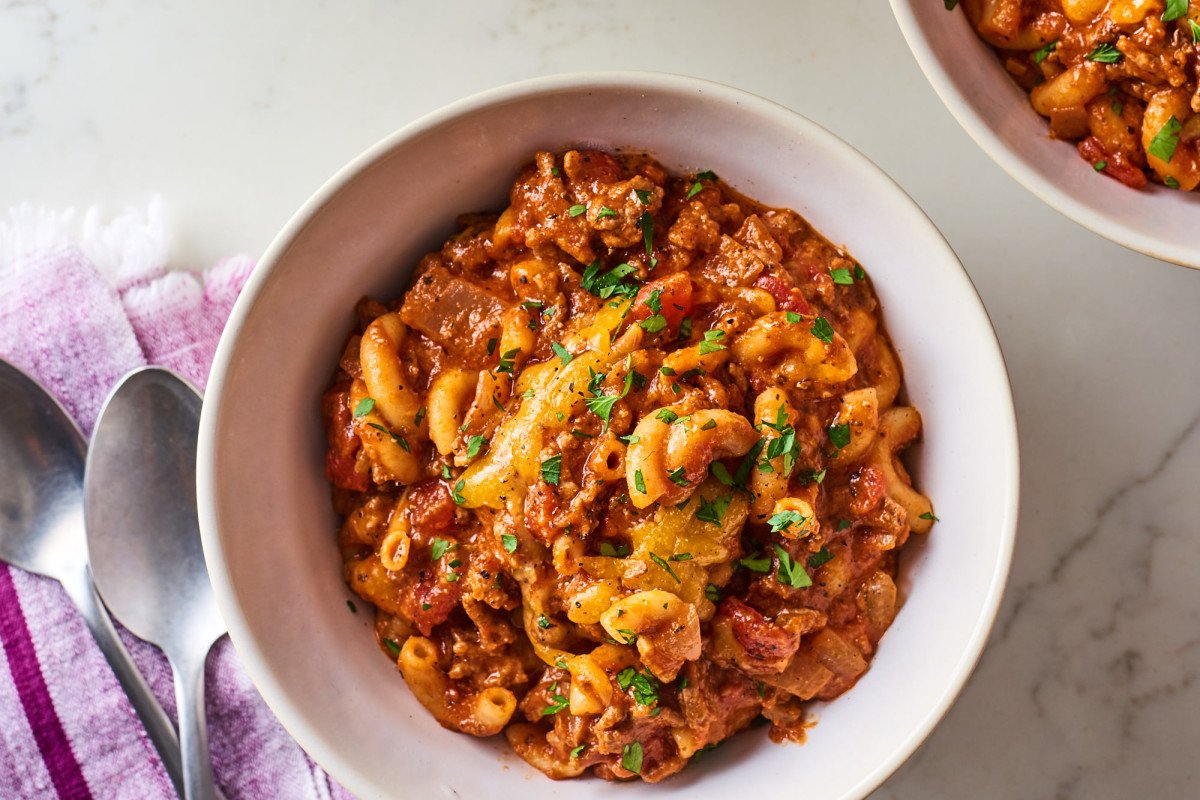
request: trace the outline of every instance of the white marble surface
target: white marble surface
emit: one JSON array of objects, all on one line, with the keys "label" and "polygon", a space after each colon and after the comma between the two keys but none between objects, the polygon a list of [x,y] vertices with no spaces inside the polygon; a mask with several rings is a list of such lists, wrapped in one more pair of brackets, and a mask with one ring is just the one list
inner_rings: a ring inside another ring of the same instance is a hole
[{"label": "white marble surface", "polygon": [[[1009,589],[989,647],[957,705],[914,757],[873,798],[1195,798],[1200,750],[1200,561],[1200,490],[1200,274],[1128,252],[1074,225],[1023,190],[975,147],[928,88],[882,0],[742,2],[402,2],[398,0],[295,0],[287,4],[238,1],[10,0],[0,3],[0,209],[24,201],[54,206],[98,204],[112,213],[162,192],[174,227],[173,266],[195,269],[233,252],[260,253],[295,208],[335,169],[382,136],[423,113],[469,93],[530,76],[589,68],[642,68],[690,74],[738,86],[798,110],[840,135],[876,161],[909,191],[943,231],[966,265],[994,321],[1011,371],[1022,439],[1022,505],[1017,549]],[[797,759],[797,793],[808,765]]]}]

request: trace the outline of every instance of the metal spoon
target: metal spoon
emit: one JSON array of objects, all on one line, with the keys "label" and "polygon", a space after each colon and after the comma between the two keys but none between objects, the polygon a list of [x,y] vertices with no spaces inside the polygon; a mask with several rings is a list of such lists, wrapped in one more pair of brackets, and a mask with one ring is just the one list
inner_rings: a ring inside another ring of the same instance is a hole
[{"label": "metal spoon", "polygon": [[171,372],[150,366],[126,375],[107,400],[94,431],[85,473],[85,502],[93,576],[109,611],[136,635],[161,647],[174,669],[186,800],[207,800],[215,796],[204,715],[204,671],[207,652],[225,630],[206,571],[197,519],[195,466],[201,399],[196,391]]},{"label": "metal spoon", "polygon": [[88,569],[88,545],[84,527],[83,483],[86,446],[83,438],[67,413],[39,384],[8,363],[0,359],[0,560],[58,581],[78,609],[148,733],[178,791],[183,787],[179,744],[173,726],[135,666],[96,594]]}]

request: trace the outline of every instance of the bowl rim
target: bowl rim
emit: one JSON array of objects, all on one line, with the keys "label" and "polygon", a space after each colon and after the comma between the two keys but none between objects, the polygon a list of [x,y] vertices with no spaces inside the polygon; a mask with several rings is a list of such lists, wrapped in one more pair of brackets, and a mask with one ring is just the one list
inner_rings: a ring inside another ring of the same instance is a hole
[{"label": "bowl rim", "polygon": [[338,170],[300,206],[265,250],[238,297],[223,330],[215,353],[202,408],[197,456],[197,501],[203,547],[214,593],[231,638],[252,682],[285,729],[325,770],[357,795],[375,791],[375,786],[359,776],[326,733],[310,725],[276,677],[265,647],[252,636],[248,619],[236,601],[231,575],[220,540],[216,466],[224,387],[235,359],[240,331],[294,239],[356,176],[406,141],[494,104],[565,91],[641,89],[651,92],[693,93],[698,92],[784,118],[827,148],[840,149],[858,163],[862,175],[893,196],[898,211],[925,228],[930,248],[941,248],[940,256],[958,267],[957,277],[971,291],[991,335],[980,339],[980,357],[993,357],[1003,376],[1004,395],[997,398],[1001,444],[1007,463],[998,526],[1002,547],[989,579],[988,592],[952,676],[934,705],[896,745],[890,756],[861,777],[844,798],[863,798],[889,778],[929,736],[962,691],[979,660],[997,616],[1011,566],[1015,544],[1019,493],[1019,444],[1011,382],[994,327],[977,290],[948,241],[911,196],[865,154],[801,113],[751,92],[700,78],[657,71],[599,70],[555,74],[515,82],[478,92],[425,114],[382,138]]},{"label": "bowl rim", "polygon": [[1096,234],[1131,250],[1165,261],[1193,269],[1200,269],[1200,243],[1192,247],[1162,241],[1131,226],[1123,218],[1109,216],[1097,211],[1065,192],[1028,161],[1020,151],[1010,146],[997,135],[967,98],[956,87],[936,55],[934,46],[916,17],[911,0],[889,0],[896,20],[911,51],[927,79],[944,105],[973,140],[994,162],[1026,189],[1059,213]]}]

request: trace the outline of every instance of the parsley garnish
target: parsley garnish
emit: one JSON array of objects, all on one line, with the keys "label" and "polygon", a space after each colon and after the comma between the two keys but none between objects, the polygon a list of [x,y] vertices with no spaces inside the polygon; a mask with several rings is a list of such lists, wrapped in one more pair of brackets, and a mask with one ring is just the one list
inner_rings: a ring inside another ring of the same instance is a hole
[{"label": "parsley garnish", "polygon": [[1165,162],[1169,162],[1172,158],[1178,145],[1179,139],[1179,133],[1183,126],[1176,117],[1172,116],[1155,135],[1148,149],[1148,153],[1160,159]]},{"label": "parsley garnish", "polygon": [[555,714],[569,707],[569,700],[557,693],[557,683],[551,686],[550,698],[554,701],[553,705],[548,706],[542,710],[541,715],[544,716]]},{"label": "parsley garnish", "polygon": [[421,609],[424,610],[428,610],[432,608],[432,605],[424,601],[421,605]]},{"label": "parsley garnish", "polygon": [[630,548],[626,545],[621,545],[615,548],[607,542],[603,542],[600,546],[600,552],[601,556],[618,558],[628,555]]},{"label": "parsley garnish", "polygon": [[1170,22],[1182,17],[1187,13],[1188,7],[1188,0],[1167,0],[1165,10],[1161,18],[1163,22]]},{"label": "parsley garnish", "polygon": [[685,468],[681,466],[668,474],[667,478],[677,485],[683,487],[690,485],[690,483],[685,476]]},{"label": "parsley garnish", "polygon": [[669,409],[664,408],[659,410],[656,415],[656,419],[666,422],[667,424],[671,424],[678,420],[679,418],[677,414]]},{"label": "parsley garnish", "polygon": [[700,508],[695,515],[697,519],[702,521],[711,523],[716,525],[720,525],[727,510],[732,500],[732,496],[725,496],[719,497],[708,504],[702,496],[700,498]]},{"label": "parsley garnish", "polygon": [[653,244],[653,233],[654,227],[653,216],[648,212],[643,212],[640,218],[640,225],[643,232],[643,237],[647,255],[651,255]]},{"label": "parsley garnish", "polygon": [[771,559],[760,552],[740,559],[735,562],[735,565],[748,569],[754,572],[764,574],[770,571],[771,567]]},{"label": "parsley garnish", "polygon": [[562,366],[566,366],[576,357],[560,344],[556,342],[557,343],[552,343],[551,348],[555,355],[560,358]]},{"label": "parsley garnish", "polygon": [[448,465],[442,464],[441,475],[444,480],[450,480],[452,476]]},{"label": "parsley garnish", "polygon": [[384,638],[382,641],[393,657],[398,657],[401,651],[401,646],[395,641],[389,638]]},{"label": "parsley garnish", "polygon": [[465,479],[460,479],[454,488],[454,491],[452,497],[456,504],[461,505],[465,503],[465,499],[461,494],[461,492],[465,486]]},{"label": "parsley garnish", "polygon": [[511,554],[516,552],[518,545],[518,541],[516,536],[512,534],[502,534],[501,537],[502,545],[507,552]]},{"label": "parsley garnish", "polygon": [[432,560],[438,560],[450,549],[454,547],[452,543],[446,540],[438,538],[434,538],[431,547],[431,556]]},{"label": "parsley garnish", "polygon": [[485,437],[481,435],[476,435],[469,439],[467,452],[466,454],[468,458],[473,458],[479,453],[481,448],[487,441]]},{"label": "parsley garnish", "polygon": [[681,583],[680,579],[673,571],[666,561],[654,553],[650,553],[650,559],[656,564],[665,570],[677,583]]},{"label": "parsley garnish", "polygon": [[411,447],[404,437],[391,431],[387,428],[376,423],[368,423],[368,426],[387,434],[403,448],[407,452],[411,452]]},{"label": "parsley garnish", "polygon": [[557,486],[560,481],[562,453],[553,456],[541,462],[541,477],[546,483]]},{"label": "parsley garnish", "polygon": [[1033,56],[1034,61],[1039,64],[1043,62],[1056,47],[1060,40],[1055,39],[1034,53]]},{"label": "parsley garnish", "polygon": [[679,340],[686,340],[690,338],[692,331],[692,319],[689,317],[685,317],[680,321],[679,334]]},{"label": "parsley garnish", "polygon": [[866,274],[861,265],[857,264],[856,263],[854,273],[856,280],[862,281],[866,279]]},{"label": "parsley garnish", "polygon": [[710,472],[718,481],[727,486],[734,486],[734,480],[723,463],[719,461],[715,461],[710,464]]},{"label": "parsley garnish", "polygon": [[726,349],[726,345],[718,343],[726,337],[726,332],[721,329],[715,329],[704,332],[704,339],[699,346],[699,354],[704,355]]},{"label": "parsley garnish", "polygon": [[1094,170],[1098,172],[1103,171],[1107,166],[1107,162],[1104,160],[1102,160],[1093,165]]},{"label": "parsley garnish", "polygon": [[586,212],[586,206],[582,204],[572,205],[568,210],[569,217],[578,217]]},{"label": "parsley garnish", "polygon": [[839,425],[832,425],[827,429],[827,433],[832,444],[839,449],[846,447],[851,442],[850,423],[843,423]]},{"label": "parsley garnish", "polygon": [[843,519],[839,523],[837,529],[839,532],[846,529],[850,527],[852,523],[849,520]]},{"label": "parsley garnish", "polygon": [[635,193],[640,203],[644,205],[650,205],[653,200],[653,192],[650,190],[634,189]]},{"label": "parsley garnish", "polygon": [[616,217],[617,213],[609,207],[603,206],[596,216],[596,219],[599,219],[607,217]]},{"label": "parsley garnish", "polygon": [[553,626],[549,619],[543,614],[539,618],[537,623],[539,628],[543,629],[548,629]]},{"label": "parsley garnish", "polygon": [[828,344],[831,344],[833,340],[834,330],[828,321],[822,316],[818,316],[810,330],[814,336]]},{"label": "parsley garnish", "polygon": [[719,589],[713,584],[708,584],[705,589],[705,597],[714,604],[719,602],[721,598]]},{"label": "parsley garnish", "polygon": [[520,347],[509,350],[502,354],[499,363],[497,367],[497,371],[503,373],[514,373],[514,358],[520,351]]},{"label": "parsley garnish", "polygon": [[1087,57],[1087,59],[1096,62],[1112,64],[1120,60],[1123,56],[1111,43],[1099,43]]},{"label": "parsley garnish", "polygon": [[586,749],[587,745],[585,744],[581,744],[570,751],[572,758],[578,758],[581,753]]},{"label": "parsley garnish", "polygon": [[786,532],[794,525],[801,528],[807,520],[805,516],[794,510],[786,510],[775,514],[767,520],[772,532]]},{"label": "parsley garnish", "polygon": [[944,3],[946,10],[953,10],[958,4],[959,0],[944,0]]},{"label": "parsley garnish", "polygon": [[1188,20],[1194,43],[1200,44],[1200,26],[1193,20]]},{"label": "parsley garnish", "polygon": [[794,588],[804,588],[812,585],[812,580],[800,563],[792,559],[790,555],[777,543],[773,545],[780,560],[778,572],[779,582]]},{"label": "parsley garnish", "polygon": [[641,705],[651,705],[658,700],[658,682],[651,674],[642,672],[634,667],[630,666],[620,671],[616,676],[619,687],[623,691],[628,691],[632,686],[634,699]]},{"label": "parsley garnish", "polygon": [[802,318],[802,315],[796,312],[791,311],[787,311],[785,315],[786,321],[793,324],[801,322]]},{"label": "parsley garnish", "polygon": [[649,333],[656,333],[661,331],[667,327],[668,323],[664,315],[657,313],[638,323],[640,326]]},{"label": "parsley garnish", "polygon": [[838,268],[830,270],[830,274],[834,284],[843,285],[853,285],[854,281],[849,268]]},{"label": "parsley garnish", "polygon": [[640,774],[643,758],[643,752],[641,744],[637,742],[625,745],[622,755],[621,766],[631,772]]},{"label": "parsley garnish", "polygon": [[636,470],[634,477],[634,485],[638,492],[645,494],[646,492],[643,474],[640,470]]},{"label": "parsley garnish", "polygon": [[347,600],[347,605],[349,609],[352,613],[357,613],[357,609],[355,604],[353,601]]},{"label": "parsley garnish", "polygon": [[1175,189],[1179,189],[1180,185],[1176,179],[1168,175],[1164,180],[1164,184],[1169,188]]},{"label": "parsley garnish", "polygon": [[424,407],[420,407],[414,418],[414,423],[416,426],[420,426],[421,422],[427,414],[427,409]]},{"label": "parsley garnish", "polygon": [[936,522],[941,521],[938,517],[931,512],[925,512],[918,517],[921,519]]},{"label": "parsley garnish", "polygon": [[372,411],[376,402],[373,398],[363,398],[356,406],[353,412],[353,418],[359,418],[364,416]]},{"label": "parsley garnish", "polygon": [[827,548],[823,546],[818,552],[808,557],[807,563],[810,568],[816,568],[833,559],[833,554],[829,552]]},{"label": "parsley garnish", "polygon": [[498,343],[498,339],[493,337],[488,339],[487,346],[487,352],[489,356],[493,355],[495,351],[496,347]]},{"label": "parsley garnish", "polygon": [[636,271],[636,267],[627,263],[621,264],[606,273],[600,274],[601,262],[597,260],[584,269],[580,287],[604,300],[616,295],[631,297],[635,295],[638,290],[635,284],[625,283],[621,280]]}]

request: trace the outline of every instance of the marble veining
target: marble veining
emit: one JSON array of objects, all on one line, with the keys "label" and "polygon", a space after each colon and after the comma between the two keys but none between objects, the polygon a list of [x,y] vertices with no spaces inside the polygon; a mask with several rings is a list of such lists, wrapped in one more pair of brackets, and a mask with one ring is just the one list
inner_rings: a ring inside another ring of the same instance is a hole
[{"label": "marble veining", "polygon": [[[390,0],[299,0],[286,4],[122,0],[0,1],[0,209],[27,201],[54,207],[98,205],[110,215],[162,192],[174,232],[173,266],[201,269],[234,252],[260,253],[292,212],[336,169],[368,145],[427,111],[474,92],[535,75],[596,68],[669,70],[732,84],[798,110],[861,149],[912,194],[956,248],[992,317],[1012,376],[1022,447],[1022,509],[1010,585],[989,644],[957,703],[918,752],[872,796],[877,800],[1200,798],[1200,611],[1200,490],[1200,274],[1124,250],[1060,217],[997,168],[955,124],[921,74],[881,0],[817,3],[753,0],[736,4],[636,0],[401,3]],[[797,750],[797,787],[809,765]]]}]

